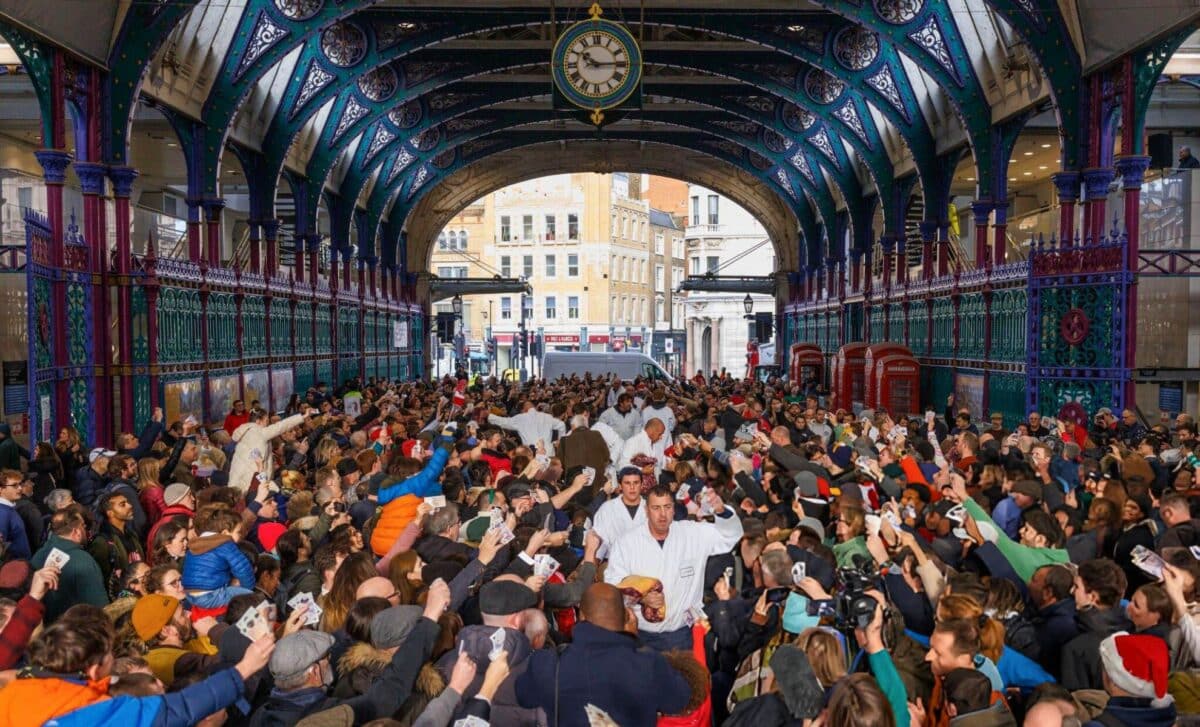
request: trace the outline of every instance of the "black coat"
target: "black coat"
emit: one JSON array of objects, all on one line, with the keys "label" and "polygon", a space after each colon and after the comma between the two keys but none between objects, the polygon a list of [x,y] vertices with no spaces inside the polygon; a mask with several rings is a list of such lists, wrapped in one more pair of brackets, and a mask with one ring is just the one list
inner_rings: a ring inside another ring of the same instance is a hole
[{"label": "black coat", "polygon": [[1103,689],[1103,673],[1099,651],[1099,645],[1105,638],[1118,631],[1134,631],[1120,604],[1109,609],[1091,608],[1077,613],[1076,620],[1080,633],[1063,647],[1061,664],[1062,670],[1061,684],[1070,691],[1082,689]]},{"label": "black coat", "polygon": [[1117,537],[1114,545],[1113,560],[1120,565],[1126,576],[1127,582],[1125,598],[1131,598],[1133,594],[1140,586],[1155,582],[1150,576],[1133,563],[1132,552],[1139,544],[1152,551],[1155,549],[1155,540],[1157,532],[1157,526],[1152,520],[1146,520],[1131,527],[1124,529]]},{"label": "black coat", "polygon": [[[521,706],[528,708],[541,707],[546,713],[547,723],[564,727],[586,727],[590,724],[584,708],[589,704],[605,710],[618,725],[653,725],[657,713],[676,714],[681,712],[691,699],[691,690],[683,676],[672,668],[661,653],[640,646],[639,642],[628,634],[606,630],[585,621],[575,626],[572,643],[561,652],[542,650],[530,656],[527,667],[516,682],[516,697]],[[555,715],[556,703],[562,714]]]},{"label": "black coat", "polygon": [[1076,606],[1073,598],[1067,598],[1039,610],[1034,616],[1032,620],[1036,637],[1041,646],[1037,661],[1053,675],[1061,679],[1061,661],[1064,647],[1079,634],[1079,626],[1076,620]]}]

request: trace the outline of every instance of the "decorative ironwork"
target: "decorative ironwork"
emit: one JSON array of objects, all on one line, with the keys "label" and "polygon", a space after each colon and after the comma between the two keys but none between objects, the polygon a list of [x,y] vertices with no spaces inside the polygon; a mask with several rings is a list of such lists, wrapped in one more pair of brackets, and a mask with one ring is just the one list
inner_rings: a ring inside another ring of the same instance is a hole
[{"label": "decorative ironwork", "polygon": [[743,148],[735,143],[727,140],[718,139],[716,140],[710,140],[703,142],[708,146],[716,149],[734,158],[740,158],[743,150]]},{"label": "decorative ironwork", "polygon": [[451,166],[455,159],[456,154],[455,149],[451,148],[441,152],[432,158],[430,163],[435,167],[441,169],[445,169]]},{"label": "decorative ironwork", "polygon": [[445,62],[412,62],[404,64],[405,86],[411,88],[433,78],[465,64]]},{"label": "decorative ironwork", "polygon": [[385,125],[381,123],[376,125],[375,133],[366,153],[364,163],[368,163],[386,146],[396,139],[397,135],[393,132]]},{"label": "decorative ironwork", "polygon": [[1068,344],[1073,346],[1081,344],[1087,336],[1090,326],[1090,320],[1086,312],[1078,307],[1070,309],[1064,313],[1059,325],[1059,333]]},{"label": "decorative ironwork", "polygon": [[764,115],[774,115],[775,105],[775,99],[763,96],[751,96],[725,95],[724,100],[729,101]]},{"label": "decorative ironwork", "polygon": [[848,127],[861,140],[869,147],[872,146],[863,123],[859,115],[853,99],[849,99],[845,104],[834,111],[833,115]]},{"label": "decorative ironwork", "polygon": [[310,63],[302,85],[292,109],[291,116],[294,116],[300,110],[317,94],[334,79],[334,75],[323,68],[315,58]]},{"label": "decorative ironwork", "polygon": [[474,117],[462,117],[446,121],[443,125],[448,135],[457,135],[480,127],[490,123],[489,119]]},{"label": "decorative ironwork", "polygon": [[357,25],[347,21],[336,24],[325,30],[321,37],[321,49],[327,59],[339,67],[347,68],[358,64],[364,57],[367,51],[367,38],[363,30]]},{"label": "decorative ironwork", "polygon": [[785,125],[795,131],[806,131],[813,126],[816,121],[815,115],[807,109],[793,103],[785,103],[782,109],[782,119]]},{"label": "decorative ironwork", "polygon": [[235,75],[235,79],[239,79],[250,66],[281,40],[289,35],[289,31],[275,23],[265,11],[261,11],[257,20],[249,42],[243,52],[242,57]]},{"label": "decorative ironwork", "polygon": [[1034,245],[1036,254],[1032,259],[1032,274],[1036,277],[1059,276],[1076,274],[1116,272],[1122,269],[1124,262],[1124,247],[1126,238],[1124,233],[1114,234],[1110,237],[1102,240],[1102,244],[1085,246],[1073,245],[1057,245],[1053,236],[1048,245],[1041,239]]},{"label": "decorative ironwork", "polygon": [[783,168],[778,168],[776,171],[776,178],[780,184],[791,198],[794,200],[796,199],[796,194],[791,184],[790,178]]},{"label": "decorative ironwork", "polygon": [[961,80],[956,69],[936,16],[931,15],[925,23],[917,30],[909,34],[909,38],[922,48],[961,85]]},{"label": "decorative ironwork", "polygon": [[421,165],[416,175],[408,192],[407,199],[411,199],[414,195],[427,180],[429,176],[429,172],[427,167]]},{"label": "decorative ironwork", "polygon": [[462,104],[479,97],[481,94],[454,92],[443,92],[430,95],[428,99],[429,108],[434,111],[442,111]]},{"label": "decorative ironwork", "polygon": [[748,137],[752,137],[756,135],[759,127],[759,125],[753,122],[741,120],[719,120],[711,123],[720,127],[742,136]]},{"label": "decorative ironwork", "polygon": [[410,144],[418,151],[429,151],[439,142],[441,134],[439,127],[432,127],[425,130],[410,140]]},{"label": "decorative ironwork", "polygon": [[836,35],[833,44],[834,57],[841,65],[850,70],[859,71],[866,69],[878,58],[880,50],[879,38],[877,34],[861,26],[853,25],[845,28]]},{"label": "decorative ironwork", "polygon": [[820,151],[840,170],[840,161],[834,149],[830,138],[824,129],[820,129],[819,131],[809,138],[809,141]]},{"label": "decorative ironwork", "polygon": [[417,33],[422,27],[416,23],[403,21],[401,22],[380,23],[375,25],[376,42],[378,50],[385,50],[396,45],[403,39]]},{"label": "decorative ironwork", "polygon": [[298,21],[302,21],[310,19],[320,11],[324,4],[324,0],[275,0],[274,4],[281,14],[291,20]]},{"label": "decorative ironwork", "polygon": [[387,181],[389,185],[398,177],[400,173],[414,161],[415,157],[407,148],[401,148],[396,156],[388,176]]},{"label": "decorative ironwork", "polygon": [[831,74],[823,70],[814,68],[806,74],[804,83],[806,94],[815,101],[822,104],[830,104],[841,96],[845,88],[845,84]]},{"label": "decorative ironwork", "polygon": [[807,158],[802,151],[798,151],[791,157],[790,161],[810,183],[816,184],[815,177]]},{"label": "decorative ironwork", "polygon": [[867,84],[887,100],[897,111],[903,115],[906,121],[911,121],[909,111],[903,101],[892,71],[890,65],[885,62],[876,73],[864,79]]},{"label": "decorative ironwork", "polygon": [[407,129],[416,126],[420,121],[423,115],[420,103],[417,101],[411,101],[391,110],[388,114],[389,121],[399,129]]},{"label": "decorative ironwork", "polygon": [[489,138],[487,139],[477,139],[466,142],[460,147],[462,158],[466,159],[475,155],[487,149],[495,146],[501,143],[499,139]]},{"label": "decorative ironwork", "polygon": [[748,151],[748,159],[753,166],[760,171],[764,171],[771,168],[774,164],[771,160],[752,150]]},{"label": "decorative ironwork", "polygon": [[382,102],[394,95],[399,85],[399,81],[395,71],[390,65],[383,65],[371,70],[358,79],[358,88],[366,98],[375,102]]},{"label": "decorative ironwork", "polygon": [[792,66],[777,64],[762,63],[745,65],[740,67],[751,72],[778,82],[788,88],[795,88],[797,69]]},{"label": "decorative ironwork", "polygon": [[341,137],[347,130],[369,113],[368,108],[359,103],[355,95],[351,95],[345,106],[344,110],[333,135],[332,140],[335,141]]},{"label": "decorative ironwork", "polygon": [[924,6],[924,0],[874,0],[874,7],[879,17],[889,24],[900,25],[909,23],[920,13]]},{"label": "decorative ironwork", "polygon": [[762,136],[763,143],[766,148],[775,153],[783,153],[790,149],[793,145],[793,140],[767,127],[763,127]]}]

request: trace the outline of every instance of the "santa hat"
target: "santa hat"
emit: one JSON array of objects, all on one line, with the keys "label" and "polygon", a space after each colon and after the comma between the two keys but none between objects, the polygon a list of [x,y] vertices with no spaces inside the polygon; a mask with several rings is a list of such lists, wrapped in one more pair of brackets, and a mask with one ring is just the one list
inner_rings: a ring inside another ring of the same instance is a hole
[{"label": "santa hat", "polygon": [[368,430],[368,437],[371,442],[376,442],[381,440],[389,433],[387,427],[383,426],[375,426]]},{"label": "santa hat", "polygon": [[413,448],[418,444],[418,440],[410,439],[403,442],[401,446],[401,452],[404,457],[412,457]]},{"label": "santa hat", "polygon": [[1098,648],[1105,672],[1114,686],[1136,697],[1150,698],[1154,707],[1161,707],[1171,703],[1172,699],[1168,693],[1169,656],[1166,642],[1159,637],[1144,635],[1133,635],[1120,631],[1104,639]]}]

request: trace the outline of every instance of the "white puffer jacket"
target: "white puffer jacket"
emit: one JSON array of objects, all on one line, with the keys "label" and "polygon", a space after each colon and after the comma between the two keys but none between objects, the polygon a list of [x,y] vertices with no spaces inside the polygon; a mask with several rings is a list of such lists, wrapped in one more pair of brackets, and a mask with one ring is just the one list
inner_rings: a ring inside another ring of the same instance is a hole
[{"label": "white puffer jacket", "polygon": [[274,464],[270,445],[270,441],[288,431],[301,425],[305,418],[301,413],[284,419],[276,423],[264,426],[252,422],[239,426],[231,435],[236,446],[230,467],[229,485],[244,493],[248,490],[256,470],[254,451],[263,459],[263,470],[269,477],[274,478]]}]

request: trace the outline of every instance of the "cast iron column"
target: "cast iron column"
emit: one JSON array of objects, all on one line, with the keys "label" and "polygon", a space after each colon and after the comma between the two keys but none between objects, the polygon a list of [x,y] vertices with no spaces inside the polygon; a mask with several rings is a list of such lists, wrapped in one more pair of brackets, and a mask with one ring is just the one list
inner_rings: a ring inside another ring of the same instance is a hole
[{"label": "cast iron column", "polygon": [[1140,239],[1140,193],[1145,173],[1151,161],[1147,156],[1125,156],[1116,160],[1115,165],[1122,178],[1124,223],[1127,240],[1124,263],[1130,282],[1127,290],[1126,307],[1126,318],[1123,347],[1125,376],[1124,386],[1124,401],[1119,404],[1122,408],[1132,406],[1135,401],[1135,386],[1130,372],[1136,367],[1136,354],[1138,311],[1138,280]]},{"label": "cast iron column", "polygon": [[111,167],[107,171],[113,187],[114,201],[114,217],[117,271],[120,281],[118,292],[118,334],[122,368],[119,381],[123,431],[136,432],[136,424],[134,415],[132,317],[132,281],[130,277],[132,270],[131,217],[130,201],[133,183],[139,172],[129,167]]}]

